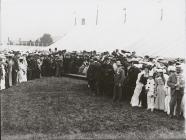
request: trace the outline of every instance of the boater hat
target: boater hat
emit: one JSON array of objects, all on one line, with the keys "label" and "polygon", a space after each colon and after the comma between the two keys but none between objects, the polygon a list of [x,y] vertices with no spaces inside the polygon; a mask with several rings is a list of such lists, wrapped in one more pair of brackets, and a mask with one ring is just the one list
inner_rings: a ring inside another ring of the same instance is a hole
[{"label": "boater hat", "polygon": [[7,58],[3,55],[0,55],[0,61],[5,60]]},{"label": "boater hat", "polygon": [[120,66],[122,65],[121,62],[121,61],[116,61],[116,63],[119,67]]},{"label": "boater hat", "polygon": [[128,61],[130,62],[139,62],[139,60],[135,58],[133,58]]},{"label": "boater hat", "polygon": [[168,71],[172,72],[170,71],[175,72],[176,71],[176,67],[174,66],[169,66],[168,69]]},{"label": "boater hat", "polygon": [[157,69],[158,74],[159,73],[163,73],[163,70],[161,69]]},{"label": "boater hat", "polygon": [[181,65],[176,65],[176,70],[181,70],[182,69]]},{"label": "boater hat", "polygon": [[21,56],[19,59],[22,60],[25,58]]},{"label": "boater hat", "polygon": [[149,73],[149,76],[153,77],[151,76],[153,76],[153,72],[151,70]]}]

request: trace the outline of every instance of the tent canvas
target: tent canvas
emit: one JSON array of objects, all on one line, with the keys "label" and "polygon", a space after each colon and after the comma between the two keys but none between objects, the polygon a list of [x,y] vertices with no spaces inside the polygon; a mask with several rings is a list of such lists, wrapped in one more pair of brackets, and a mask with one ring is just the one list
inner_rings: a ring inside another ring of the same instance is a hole
[{"label": "tent canvas", "polygon": [[65,49],[69,51],[80,51],[85,50],[89,51],[93,50],[100,51],[111,51],[117,49],[122,49],[131,51],[135,51],[141,55],[147,55],[145,54],[158,56],[175,57],[184,57],[186,49],[185,48],[185,41],[184,34],[175,34],[174,31],[175,29],[170,30],[164,23],[156,24],[156,28],[154,30],[154,26],[150,28],[145,32],[130,28],[127,24],[119,28],[106,27],[100,26],[75,26],[72,32],[67,35],[62,39],[51,45],[47,49],[51,48],[53,51],[56,47],[59,50]]},{"label": "tent canvas", "polygon": [[[79,51],[84,50],[111,51],[117,49],[123,49],[132,51],[136,51],[140,55],[150,55],[172,57],[184,57],[186,52],[186,43],[185,10],[185,1],[176,2],[175,0],[165,0],[161,1],[151,0],[153,1],[148,0],[136,1],[134,2],[130,0],[125,0],[121,4],[101,5],[99,8],[99,21],[97,27],[95,24],[96,22],[92,19],[96,17],[91,17],[86,11],[82,12],[82,17],[87,17],[87,21],[85,25],[80,25],[78,24],[72,28],[71,32],[68,33],[65,37],[48,47],[52,49],[56,48],[61,49],[66,49],[70,51],[75,50]],[[126,21],[124,24],[124,13],[123,8],[126,8]],[[95,16],[96,16],[96,8],[95,10]]]}]

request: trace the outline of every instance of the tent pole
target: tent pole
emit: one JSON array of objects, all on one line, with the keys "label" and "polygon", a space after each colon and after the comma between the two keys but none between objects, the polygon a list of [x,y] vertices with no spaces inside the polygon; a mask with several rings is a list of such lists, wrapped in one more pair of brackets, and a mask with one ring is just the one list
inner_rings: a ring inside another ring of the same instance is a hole
[{"label": "tent pole", "polygon": [[162,22],[163,18],[163,8],[161,8],[161,15],[160,19]]},{"label": "tent pole", "polygon": [[124,25],[126,22],[126,8],[122,9],[124,10]]},{"label": "tent pole", "polygon": [[98,7],[97,5],[97,9],[96,20],[96,25],[98,25]]},{"label": "tent pole", "polygon": [[75,16],[74,23],[75,27],[77,25],[76,12],[74,12]]}]

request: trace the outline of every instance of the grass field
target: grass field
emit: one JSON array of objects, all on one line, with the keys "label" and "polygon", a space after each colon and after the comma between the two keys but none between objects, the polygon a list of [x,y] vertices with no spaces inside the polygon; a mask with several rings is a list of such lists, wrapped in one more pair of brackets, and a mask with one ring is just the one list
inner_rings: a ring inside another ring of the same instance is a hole
[{"label": "grass field", "polygon": [[112,104],[112,100],[108,97],[97,97],[93,96],[87,87],[86,81],[67,78],[57,78],[52,77],[48,78],[44,78],[26,82],[1,92],[1,139],[16,139],[18,140],[25,139],[87,139],[91,138],[98,139],[108,138],[143,139],[157,139],[164,138],[162,139],[179,138],[186,138],[184,134],[184,121],[182,120],[170,119],[164,112],[155,112],[153,113],[141,108],[131,108],[129,103],[124,102],[120,104]]}]

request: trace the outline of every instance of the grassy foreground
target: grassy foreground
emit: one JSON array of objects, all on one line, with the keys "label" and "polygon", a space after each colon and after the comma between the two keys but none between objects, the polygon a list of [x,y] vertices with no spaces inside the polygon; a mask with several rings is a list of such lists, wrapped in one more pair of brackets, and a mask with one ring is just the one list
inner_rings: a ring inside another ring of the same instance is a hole
[{"label": "grassy foreground", "polygon": [[170,119],[164,112],[156,112],[152,113],[142,108],[131,108],[129,103],[113,104],[111,99],[107,97],[94,97],[90,92],[85,81],[67,78],[59,78],[49,77],[26,82],[1,92],[1,139],[7,140],[12,139],[20,140],[25,139],[33,140],[34,139],[92,139],[90,138],[99,139],[109,139],[107,138],[116,139],[120,138],[129,139],[155,139],[186,138],[184,131],[184,121],[182,120]]}]

